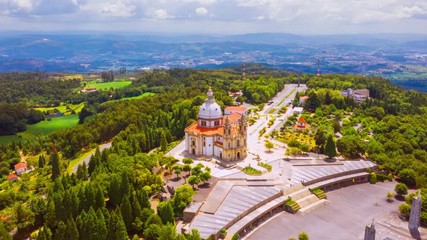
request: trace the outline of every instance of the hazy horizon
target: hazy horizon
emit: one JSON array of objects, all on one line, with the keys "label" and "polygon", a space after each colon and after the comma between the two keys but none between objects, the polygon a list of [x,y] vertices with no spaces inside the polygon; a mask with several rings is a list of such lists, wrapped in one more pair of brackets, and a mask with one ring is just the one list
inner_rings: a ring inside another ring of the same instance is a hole
[{"label": "hazy horizon", "polygon": [[395,0],[386,1],[380,0],[351,0],[347,1],[331,0],[313,0],[307,1],[285,0],[144,0],[117,0],[113,1],[89,0],[0,0],[0,32],[71,32],[76,33],[83,32],[142,33],[160,34],[164,33],[177,34],[219,34],[224,35],[267,32],[276,33],[286,33],[302,35],[371,34],[400,34],[404,33],[419,34],[427,34],[427,2],[420,0],[399,1]]}]

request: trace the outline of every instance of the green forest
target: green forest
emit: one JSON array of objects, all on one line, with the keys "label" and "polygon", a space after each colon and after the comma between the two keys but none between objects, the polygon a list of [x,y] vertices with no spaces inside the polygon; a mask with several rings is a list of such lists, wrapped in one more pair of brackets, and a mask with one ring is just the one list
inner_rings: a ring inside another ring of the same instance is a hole
[{"label": "green forest", "polygon": [[[120,89],[111,89],[83,95],[71,91],[61,94],[52,88],[75,89],[80,83],[70,80],[60,82],[47,78],[43,74],[39,77],[11,73],[0,78],[0,84],[7,89],[0,92],[0,108],[7,109],[0,116],[0,129],[13,129],[2,134],[22,131],[26,124],[36,123],[44,117],[31,108],[47,101],[55,105],[56,101],[74,104],[84,102],[85,105],[79,114],[79,125],[30,140],[23,140],[0,146],[0,239],[12,239],[8,232],[15,232],[15,240],[30,237],[37,239],[158,239],[201,239],[197,231],[184,235],[176,234],[175,223],[194,194],[194,188],[187,184],[177,188],[173,197],[160,203],[154,210],[149,199],[161,191],[163,170],[173,168],[176,159],[164,156],[168,144],[181,140],[184,135],[184,129],[197,118],[198,108],[204,101],[207,89],[211,87],[215,93],[215,98],[221,107],[232,105],[234,100],[227,93],[243,90],[243,96],[238,99],[256,105],[260,108],[284,87],[285,83],[297,83],[297,75],[284,71],[262,68],[255,65],[251,70],[252,74],[243,80],[240,73],[234,69],[210,70],[176,69],[145,72],[131,84]],[[378,180],[386,179],[389,175],[411,188],[423,188],[422,224],[427,226],[427,129],[427,95],[414,91],[405,91],[380,78],[349,75],[304,75],[300,78],[310,88],[306,93],[311,99],[304,106],[306,110],[304,117],[317,131],[304,133],[315,140],[313,148],[297,140],[290,144],[295,151],[308,150],[322,153],[333,140],[339,154],[349,159],[362,157],[371,159],[379,165]],[[80,165],[76,173],[67,172],[67,168],[71,161],[99,145],[111,141],[112,147],[101,152],[98,148],[87,165]],[[360,104],[339,95],[339,91],[350,87],[355,89],[368,88],[372,99]],[[13,166],[21,161],[23,155],[28,157],[28,162],[35,170],[22,175],[18,181],[8,181],[7,176],[12,172]],[[146,92],[156,93],[145,98],[123,101],[109,101],[140,95]],[[33,84],[39,87],[9,87],[10,82],[24,86]],[[1,125],[11,121],[20,122],[17,126]],[[286,133],[288,121],[276,137]],[[338,139],[334,136],[338,133],[343,136]]]}]

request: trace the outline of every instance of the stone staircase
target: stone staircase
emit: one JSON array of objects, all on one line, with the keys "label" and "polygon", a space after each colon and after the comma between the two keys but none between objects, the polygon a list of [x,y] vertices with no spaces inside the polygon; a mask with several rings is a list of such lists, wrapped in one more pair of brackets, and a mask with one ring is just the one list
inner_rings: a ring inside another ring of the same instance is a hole
[{"label": "stone staircase", "polygon": [[289,195],[292,199],[293,200],[297,202],[300,207],[300,208],[297,213],[297,214],[302,215],[304,215],[316,209],[321,206],[325,205],[329,202],[328,201],[324,199],[319,199],[316,195],[312,194],[309,188],[304,188],[302,189],[297,191]]}]

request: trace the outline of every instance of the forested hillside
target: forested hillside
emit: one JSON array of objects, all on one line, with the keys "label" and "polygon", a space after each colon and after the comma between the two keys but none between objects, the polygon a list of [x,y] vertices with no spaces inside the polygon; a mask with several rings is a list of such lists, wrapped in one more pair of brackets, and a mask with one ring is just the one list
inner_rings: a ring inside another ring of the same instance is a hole
[{"label": "forested hillside", "polygon": [[[207,89],[212,86],[217,101],[221,107],[233,104],[233,99],[228,95],[229,91],[243,91],[243,96],[240,100],[261,106],[283,88],[284,84],[297,81],[297,76],[284,72],[262,70],[262,73],[255,70],[243,81],[240,73],[232,70],[208,70],[172,69],[147,72],[129,86],[122,89],[86,95],[84,108],[80,114],[81,125],[29,141],[16,142],[9,145],[0,145],[0,218],[4,220],[0,225],[0,238],[9,239],[8,231],[17,231],[16,239],[21,239],[30,235],[38,239],[86,239],[123,239],[143,237],[147,239],[200,239],[196,231],[186,236],[178,235],[174,228],[175,217],[181,216],[183,210],[193,195],[193,188],[187,185],[178,188],[173,198],[158,205],[156,214],[148,199],[158,193],[163,185],[162,170],[171,168],[176,160],[163,155],[169,144],[182,139],[185,127],[195,121],[199,106],[203,103]],[[404,91],[379,78],[369,78],[351,75],[326,75],[319,77],[306,75],[301,78],[310,88],[307,93],[313,101],[305,107],[310,113],[306,115],[307,122],[321,130],[312,134],[316,141],[315,148],[320,149],[325,143],[325,136],[338,132],[343,136],[337,140],[337,149],[345,158],[362,157],[370,158],[397,179],[411,187],[426,188],[427,182],[427,95],[412,91]],[[67,169],[76,157],[100,144],[112,141],[112,148],[101,151],[97,150],[87,166],[82,164],[74,175]],[[34,166],[36,170],[25,174],[17,182],[8,182],[7,177],[14,165],[22,160],[20,152],[29,157],[28,163]],[[348,88],[369,88],[372,99],[360,105],[341,96],[338,91]],[[108,94],[135,94],[145,92],[155,92],[154,96],[131,100],[109,101]],[[423,225],[426,220],[427,207],[423,206]],[[151,150],[159,147],[158,151],[148,154]]]}]

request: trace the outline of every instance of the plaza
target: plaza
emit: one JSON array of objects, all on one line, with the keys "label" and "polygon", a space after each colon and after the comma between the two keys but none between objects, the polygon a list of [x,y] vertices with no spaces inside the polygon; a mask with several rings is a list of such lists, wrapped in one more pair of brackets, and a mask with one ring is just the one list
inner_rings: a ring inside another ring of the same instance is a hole
[{"label": "plaza", "polygon": [[[185,225],[184,230],[189,231],[194,228],[198,230],[202,238],[207,238],[211,236],[220,237],[220,229],[225,229],[228,234],[223,238],[230,239],[233,234],[237,233],[242,237],[246,236],[261,224],[284,210],[284,201],[289,198],[297,202],[300,207],[297,214],[303,216],[327,205],[331,201],[324,199],[320,199],[310,191],[316,187],[328,191],[356,184],[367,182],[369,175],[368,170],[375,169],[377,164],[362,159],[347,161],[338,158],[333,161],[325,160],[326,156],[314,154],[296,157],[285,157],[286,148],[285,144],[270,138],[274,146],[272,150],[266,148],[264,138],[259,135],[259,131],[265,127],[265,136],[274,130],[279,129],[282,124],[294,112],[290,106],[284,114],[275,114],[285,103],[293,101],[296,92],[307,90],[305,85],[290,84],[285,86],[284,90],[278,94],[266,108],[262,110],[257,121],[247,129],[247,156],[243,159],[236,161],[223,161],[219,158],[212,156],[196,156],[185,150],[186,143],[179,144],[167,154],[181,161],[185,156],[195,159],[193,166],[200,163],[211,169],[211,173],[215,180],[215,184],[205,197],[192,204],[188,211]],[[259,176],[248,175],[241,170],[249,166],[263,173]],[[269,116],[274,115],[277,119],[272,125],[268,126]],[[258,164],[262,162],[272,166],[271,172]]]}]

